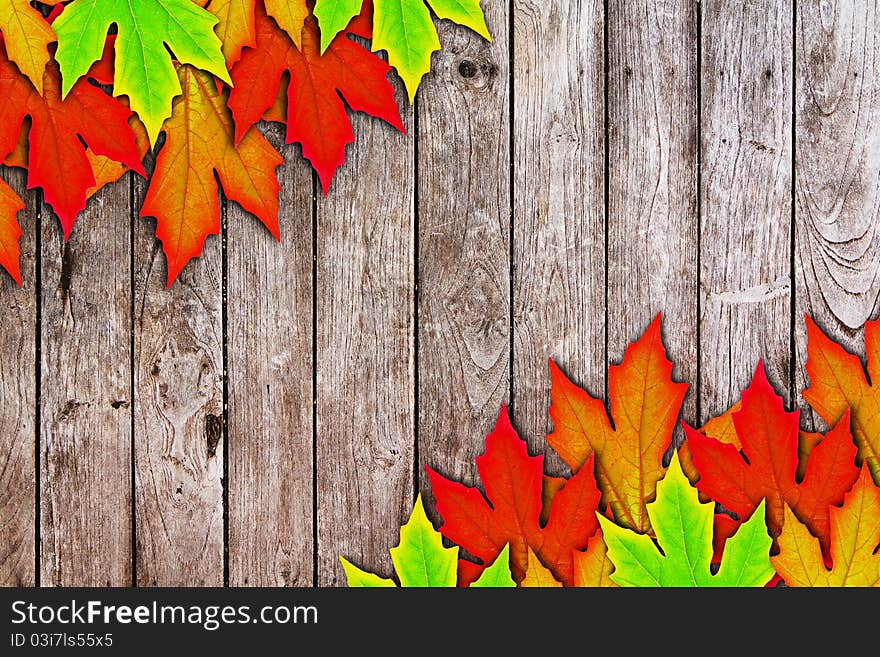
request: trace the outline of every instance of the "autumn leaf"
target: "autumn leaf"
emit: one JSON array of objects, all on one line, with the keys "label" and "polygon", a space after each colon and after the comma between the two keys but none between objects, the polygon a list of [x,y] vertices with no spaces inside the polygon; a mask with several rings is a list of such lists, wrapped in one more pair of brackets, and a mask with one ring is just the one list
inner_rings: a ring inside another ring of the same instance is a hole
[{"label": "autumn leaf", "polygon": [[28,188],[42,187],[45,199],[59,217],[66,239],[70,235],[76,216],[85,206],[88,192],[96,183],[86,146],[96,155],[107,156],[142,174],[141,155],[129,122],[132,115],[129,109],[84,79],[77,83],[65,100],[61,99],[61,81],[57,65],[51,61],[44,74],[44,92],[42,96],[8,59],[0,39],[0,96],[6,101],[0,105],[0,161],[21,150],[20,139],[25,121],[30,117],[27,154]]},{"label": "autumn leaf", "polygon": [[528,548],[527,557],[527,571],[520,585],[523,588],[559,588],[563,586],[560,582],[556,580],[551,571],[542,564],[531,548]]},{"label": "autumn leaf", "polygon": [[245,47],[253,47],[255,43],[255,4],[257,0],[209,0],[205,9],[217,18],[217,24],[214,30],[221,42],[221,51],[223,55],[228,69],[231,70],[234,64],[240,59],[242,51]]},{"label": "autumn leaf", "polygon": [[[399,545],[390,551],[396,574],[402,587],[455,587],[457,582],[458,548],[447,548],[443,546],[441,534],[434,529],[426,515],[422,501],[419,496],[408,522],[401,528]],[[494,564],[485,570],[481,578],[471,586],[477,587],[514,587],[507,561],[507,547]],[[394,581],[362,570],[345,559],[340,557],[350,587],[395,587]]]},{"label": "autumn leaf", "polygon": [[354,17],[362,11],[364,0],[317,0],[313,13],[319,22],[321,34],[321,53],[325,52],[335,38],[346,29]]},{"label": "autumn leaf", "polygon": [[[656,500],[647,505],[658,546],[650,537],[619,526],[599,515],[608,554],[615,568],[610,578],[621,586],[703,587],[720,586],[755,587],[764,586],[774,575],[769,556],[772,540],[767,532],[763,513],[756,513],[727,541],[719,569],[714,576],[711,571],[712,554],[713,503],[700,503],[697,490],[690,485],[682,469],[676,452],[663,480],[658,484]],[[763,511],[763,501],[757,509]]]},{"label": "autumn leaf", "polygon": [[873,484],[868,469],[863,467],[860,477],[845,499],[842,508],[834,507],[830,508],[831,520],[831,567],[826,567],[819,542],[789,507],[785,507],[785,525],[778,539],[779,554],[771,557],[771,563],[789,586],[837,587],[848,586],[880,586],[880,554],[876,551],[880,543],[880,489]]},{"label": "autumn leaf", "polygon": [[827,548],[829,521],[829,506],[839,504],[858,476],[858,470],[855,466],[856,451],[846,416],[812,449],[802,482],[797,480],[800,435],[799,428],[800,412],[785,412],[782,398],[776,394],[766,377],[763,364],[759,364],[750,387],[742,395],[742,409],[731,415],[740,447],[706,436],[686,426],[687,443],[700,478],[696,485],[703,493],[743,519],[750,517],[766,497],[767,524],[773,537],[778,536],[784,524],[784,506],[789,504]]},{"label": "autumn leaf", "polygon": [[220,40],[213,31],[218,19],[189,0],[139,0],[135,3],[124,0],[73,0],[53,23],[58,39],[57,58],[63,77],[63,93],[65,97],[77,82],[101,56],[110,26],[115,23],[118,29],[115,52],[114,95],[128,95],[131,108],[143,121],[151,141],[154,145],[165,120],[171,115],[173,99],[182,92],[168,46],[178,61],[209,71],[227,83],[231,83],[222,52]]},{"label": "autumn leaf", "polygon": [[20,286],[22,282],[20,264],[20,249],[19,242],[22,232],[17,219],[17,213],[25,208],[25,204],[21,199],[4,180],[0,179],[0,264]]},{"label": "autumn leaf", "polygon": [[[397,71],[404,82],[412,103],[423,76],[430,71],[431,55],[441,47],[437,31],[431,16],[431,10],[441,19],[447,19],[471,29],[486,39],[492,41],[479,0],[374,0],[374,33],[372,46],[374,51],[387,50],[389,62]],[[314,11],[321,22],[323,49],[329,47],[337,36],[358,12],[358,7],[353,0],[317,0]]]},{"label": "autumn leaf", "polygon": [[847,412],[851,412],[852,429],[858,449],[859,463],[863,461],[867,464],[875,481],[880,485],[880,389],[874,385],[880,380],[880,320],[866,322],[864,329],[867,375],[858,357],[845,351],[842,347],[827,337],[810,318],[806,317],[808,358],[806,369],[810,382],[810,387],[803,391],[803,397],[829,426],[836,425]]},{"label": "autumn leaf", "polygon": [[8,57],[31,82],[39,93],[43,93],[43,82],[46,66],[50,59],[48,46],[56,40],[55,33],[39,11],[33,8],[28,0],[3,0],[0,4],[0,31],[6,46]]},{"label": "autumn leaf", "polygon": [[486,564],[493,562],[508,543],[511,551],[511,569],[516,580],[521,582],[527,570],[528,550],[532,549],[541,561],[559,581],[570,584],[573,580],[573,550],[583,550],[598,527],[594,514],[600,498],[590,467],[586,467],[569,479],[566,485],[555,495],[548,522],[541,524],[543,456],[530,457],[524,443],[512,427],[505,406],[500,415],[494,431],[487,437],[485,453],[475,460],[485,491],[485,497],[480,491],[449,480],[427,467],[438,510],[444,522],[440,529],[443,535]]},{"label": "autumn leaf", "polygon": [[551,361],[551,403],[550,414],[555,429],[546,440],[573,470],[579,470],[591,455],[595,453],[597,480],[603,495],[603,504],[609,505],[618,523],[644,533],[651,529],[644,505],[654,498],[656,485],[663,475],[662,459],[672,440],[672,435],[687,388],[686,384],[672,382],[672,364],[667,358],[661,335],[661,319],[659,314],[640,340],[628,347],[621,365],[610,366],[608,379],[611,413],[609,418],[604,403],[578,387]]},{"label": "autumn leaf", "polygon": [[302,47],[302,34],[309,11],[306,0],[264,0],[265,10],[287,34],[298,47]]},{"label": "autumn leaf", "polygon": [[275,170],[284,159],[255,128],[247,131],[237,146],[234,141],[232,118],[226,104],[227,92],[220,92],[211,76],[188,66],[181,66],[178,71],[183,92],[165,126],[166,140],[157,158],[156,166],[140,215],[157,219],[157,237],[161,240],[167,259],[169,287],[188,262],[201,253],[206,236],[220,233],[220,201],[215,171],[219,178],[226,196],[259,218],[275,237],[279,238],[278,213],[278,193],[280,189]]},{"label": "autumn leaf", "polygon": [[606,545],[600,529],[590,540],[586,552],[574,551],[574,587],[617,587],[611,576],[615,567],[608,556]]},{"label": "autumn leaf", "polygon": [[287,89],[287,143],[302,143],[303,154],[317,170],[326,195],[336,169],[345,161],[345,146],[355,140],[345,103],[354,111],[361,111],[383,120],[402,131],[403,127],[392,86],[386,78],[390,70],[388,65],[348,38],[337,39],[323,56],[319,52],[317,27],[313,19],[309,19],[302,34],[302,50],[297,49],[285,32],[259,8],[256,23],[256,48],[246,50],[233,71],[234,88],[230,96],[229,105],[235,118],[237,142],[275,103],[285,72],[291,77]]}]

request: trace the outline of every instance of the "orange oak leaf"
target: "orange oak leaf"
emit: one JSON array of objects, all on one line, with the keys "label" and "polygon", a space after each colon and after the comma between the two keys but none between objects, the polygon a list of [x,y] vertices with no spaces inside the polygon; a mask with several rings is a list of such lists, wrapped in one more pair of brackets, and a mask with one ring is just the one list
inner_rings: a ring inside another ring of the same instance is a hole
[{"label": "orange oak leaf", "polygon": [[866,322],[864,332],[867,375],[858,357],[849,353],[829,338],[810,318],[806,316],[808,361],[806,367],[811,386],[803,391],[803,397],[827,424],[834,425],[849,411],[852,416],[852,429],[859,452],[859,462],[866,462],[874,479],[880,485],[880,387],[875,385],[880,379],[880,320]]},{"label": "orange oak leaf", "polygon": [[802,482],[798,481],[797,474],[800,443],[799,411],[785,412],[782,397],[776,394],[766,377],[763,364],[759,364],[751,385],[743,392],[741,409],[731,415],[740,447],[707,436],[685,425],[687,441],[699,478],[696,485],[701,492],[738,515],[741,522],[750,517],[762,500],[766,499],[766,521],[772,537],[777,537],[784,526],[784,508],[787,504],[821,541],[824,548],[828,546],[829,506],[839,504],[858,477],[858,470],[855,465],[856,452],[846,415],[811,451]]},{"label": "orange oak leaf", "polygon": [[[439,528],[442,534],[486,564],[491,564],[506,545],[510,544],[511,568],[515,581],[522,582],[527,570],[529,548],[560,582],[571,584],[573,580],[573,551],[585,549],[599,526],[595,513],[600,497],[591,468],[587,467],[574,475],[555,495],[548,521],[541,524],[543,456],[529,456],[525,444],[512,427],[505,407],[500,414],[496,427],[487,437],[485,453],[475,460],[485,491],[485,496],[478,490],[447,479],[430,468],[427,468],[438,511],[445,523]],[[478,572],[475,565],[460,564],[460,570],[469,581]]]},{"label": "orange oak leaf", "polygon": [[246,210],[258,217],[275,237],[279,238],[278,213],[278,194],[280,187],[275,171],[284,159],[255,128],[245,133],[237,146],[234,141],[232,119],[226,104],[227,92],[221,92],[210,75],[188,66],[180,66],[177,71],[184,94],[174,104],[172,115],[164,127],[166,141],[157,158],[156,167],[140,215],[157,219],[157,237],[161,240],[167,261],[169,287],[190,260],[200,254],[207,236],[220,233],[220,200],[215,171],[228,198],[237,202]]},{"label": "orange oak leaf", "polygon": [[830,567],[826,566],[822,548],[807,526],[800,522],[796,513],[786,505],[784,527],[778,539],[779,553],[771,558],[773,566],[788,586],[880,586],[880,554],[876,551],[880,543],[880,489],[874,485],[868,470],[863,467],[860,477],[844,501],[842,508],[834,507],[830,508]]},{"label": "orange oak leaf", "polygon": [[[274,106],[287,74],[286,105],[287,143],[301,143],[303,154],[316,169],[326,195],[336,170],[344,162],[346,145],[354,141],[354,135],[346,107],[380,118],[400,130],[404,130],[392,86],[386,77],[391,69],[386,63],[349,38],[337,38],[322,56],[317,25],[312,17],[307,20],[302,35],[302,50],[298,49],[282,29],[258,7],[256,15],[256,48],[246,50],[232,72],[234,86],[228,101],[235,120],[237,141]],[[275,108],[269,116],[278,116]]]},{"label": "orange oak leaf", "polygon": [[4,180],[0,179],[0,264],[13,278],[21,286],[20,251],[19,242],[22,232],[17,219],[17,213],[25,208],[25,204],[21,199]]},{"label": "orange oak leaf", "polygon": [[622,363],[609,368],[610,418],[602,401],[593,397],[570,381],[551,360],[551,414],[554,430],[546,440],[573,470],[579,470],[594,453],[597,480],[603,496],[603,503],[610,507],[617,522],[638,532],[649,532],[650,524],[645,505],[655,498],[657,482],[663,477],[662,457],[671,443],[673,432],[688,385],[672,381],[672,364],[667,357],[661,335],[661,319],[659,314],[640,340],[628,347]]},{"label": "orange oak leaf", "polygon": [[0,4],[0,32],[6,45],[8,57],[31,82],[39,94],[43,92],[44,72],[50,59],[49,44],[56,41],[55,33],[43,15],[31,6],[29,0],[3,0]]},{"label": "orange oak leaf", "polygon": [[30,118],[27,155],[28,188],[42,187],[45,199],[59,217],[66,239],[70,235],[76,216],[85,206],[89,189],[97,183],[86,152],[86,146],[96,154],[111,158],[138,172],[143,173],[138,146],[128,122],[132,115],[128,108],[84,79],[80,80],[65,99],[61,99],[60,75],[56,63],[50,62],[44,74],[44,92],[41,96],[8,59],[3,44],[0,39],[0,96],[5,100],[0,106],[0,161],[4,161],[19,149],[19,141],[26,119]]}]

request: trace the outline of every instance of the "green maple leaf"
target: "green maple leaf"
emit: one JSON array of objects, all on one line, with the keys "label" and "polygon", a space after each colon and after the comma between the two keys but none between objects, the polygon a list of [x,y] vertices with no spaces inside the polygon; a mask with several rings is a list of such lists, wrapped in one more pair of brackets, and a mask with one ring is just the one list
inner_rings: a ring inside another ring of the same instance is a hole
[{"label": "green maple leaf", "polygon": [[[374,0],[374,18],[373,51],[384,50],[388,52],[389,63],[396,69],[404,82],[412,103],[423,76],[430,71],[431,54],[441,48],[438,35],[428,7],[441,19],[447,19],[467,27],[491,41],[490,36],[479,0]],[[322,48],[326,48],[360,10],[363,0],[317,0],[314,12],[319,19],[322,35]]]},{"label": "green maple leaf", "polygon": [[[455,587],[457,580],[458,548],[447,548],[443,546],[441,534],[435,530],[426,515],[422,501],[419,496],[408,523],[401,527],[399,546],[390,550],[395,570],[402,587]],[[515,587],[509,566],[509,547],[506,547],[493,564],[483,572],[481,576],[472,586],[479,587]],[[393,581],[362,570],[340,556],[350,587],[395,587]]]},{"label": "green maple leaf", "polygon": [[115,23],[119,29],[115,44],[115,71],[114,94],[128,96],[131,108],[143,121],[152,143],[155,143],[165,119],[171,115],[173,99],[182,92],[167,44],[176,59],[212,73],[227,83],[232,84],[221,51],[221,41],[212,30],[218,19],[189,0],[73,0],[53,24],[58,40],[57,57],[63,77],[63,95],[67,94],[81,76],[86,74],[94,62],[101,58],[109,27]]},{"label": "green maple leaf", "polygon": [[712,503],[700,504],[697,489],[691,487],[682,470],[676,453],[664,478],[657,486],[657,498],[646,507],[662,553],[649,536],[623,528],[598,515],[610,558],[616,569],[610,577],[621,586],[673,587],[750,586],[763,586],[773,577],[774,571],[768,556],[772,541],[766,528],[763,500],[753,515],[726,543],[721,564],[717,574],[711,575],[710,568],[713,552],[712,540],[714,512]]}]

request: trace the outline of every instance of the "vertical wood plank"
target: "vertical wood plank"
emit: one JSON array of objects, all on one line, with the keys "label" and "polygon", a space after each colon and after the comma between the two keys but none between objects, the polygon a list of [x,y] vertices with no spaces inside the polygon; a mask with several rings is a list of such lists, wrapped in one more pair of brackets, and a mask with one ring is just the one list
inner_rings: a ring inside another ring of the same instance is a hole
[{"label": "vertical wood plank", "polygon": [[59,223],[48,206],[42,207],[41,236],[42,264],[41,448],[41,584],[63,586],[129,586],[132,580],[131,494],[131,281],[130,186],[126,180],[100,190],[77,220],[70,241],[65,244]]},{"label": "vertical wood plank", "polygon": [[690,421],[696,420],[698,263],[697,164],[698,109],[697,8],[693,0],[612,0],[609,4],[608,112],[609,184],[608,239],[608,345],[610,361],[621,362],[627,345],[639,337],[658,313],[663,313],[663,339],[674,365],[673,377],[692,384],[682,414]]},{"label": "vertical wood plank", "polygon": [[[459,481],[474,483],[477,474],[473,459],[483,452],[485,439],[509,393],[510,336],[510,282],[509,73],[508,2],[483,3],[493,42],[489,43],[468,30],[445,21],[438,23],[442,50],[433,57],[432,74],[425,78],[419,97],[418,227],[419,235],[419,461]],[[422,492],[431,500],[429,482],[419,468]]]},{"label": "vertical wood plank", "polygon": [[[170,289],[166,289],[167,271],[164,255],[155,234],[155,220],[135,217],[134,384],[135,388],[134,427],[137,561],[137,584],[141,586],[222,586],[224,577],[223,460],[223,352],[221,239],[213,236],[206,241],[203,255],[190,263]],[[140,209],[147,185],[138,179],[135,196]]]},{"label": "vertical wood plank", "polygon": [[3,176],[17,194],[26,201],[28,207],[17,215],[23,234],[20,241],[22,280],[21,288],[4,272],[0,272],[0,306],[4,310],[0,328],[0,401],[0,586],[35,586],[35,517],[36,363],[37,286],[35,265],[36,261],[37,194],[26,194],[26,173],[17,169],[4,169]]},{"label": "vertical wood plank", "polygon": [[295,148],[283,149],[284,135],[280,126],[271,126],[266,134],[289,161],[279,169],[281,244],[257,220],[233,203],[228,204],[228,287],[227,324],[228,335],[229,583],[233,586],[310,586],[313,582],[313,500],[312,275],[313,271],[312,172]]},{"label": "vertical wood plank", "polygon": [[797,348],[796,388],[800,407],[807,408],[799,393],[809,385],[804,370],[807,343],[803,313],[809,313],[826,332],[852,352],[863,353],[862,325],[878,313],[880,290],[880,135],[880,5],[843,0],[832,2],[810,0],[798,3],[796,42],[796,263],[797,279],[795,320]]},{"label": "vertical wood plank", "polygon": [[747,2],[708,0],[703,3],[702,54],[702,92],[701,375],[702,421],[729,408],[748,384],[759,360],[763,358],[771,382],[788,398],[790,357],[791,252],[792,0],[755,0]]},{"label": "vertical wood plank", "polygon": [[[533,450],[546,449],[544,437],[550,431],[548,358],[552,357],[572,378],[595,395],[603,395],[605,376],[605,294],[604,141],[604,8],[602,0],[550,3],[536,0],[514,0],[514,8],[514,239],[514,334],[513,389],[517,424],[529,438]],[[549,468],[559,473],[562,461],[554,456]]]},{"label": "vertical wood plank", "polygon": [[[317,201],[317,441],[318,585],[345,585],[338,555],[388,576],[392,570],[388,549],[397,543],[399,528],[411,512],[414,464],[414,244],[413,137],[396,134],[390,127],[359,114],[352,115],[357,143],[348,147],[345,166],[337,173],[330,195]],[[412,113],[404,116],[405,125],[412,126]]]}]

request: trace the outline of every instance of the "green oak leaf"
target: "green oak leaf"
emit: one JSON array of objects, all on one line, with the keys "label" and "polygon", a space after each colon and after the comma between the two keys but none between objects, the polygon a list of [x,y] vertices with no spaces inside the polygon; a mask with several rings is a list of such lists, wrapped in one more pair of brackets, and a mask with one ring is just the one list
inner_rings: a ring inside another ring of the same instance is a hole
[{"label": "green oak leaf", "polygon": [[774,570],[768,558],[772,540],[767,531],[763,501],[748,521],[726,543],[720,567],[716,575],[711,574],[714,507],[712,503],[700,504],[697,490],[691,486],[683,472],[676,452],[664,479],[658,484],[656,500],[646,506],[662,555],[651,537],[622,528],[602,516],[598,516],[608,550],[608,556],[616,568],[610,578],[620,586],[677,587],[762,587],[773,577]]},{"label": "green oak leaf", "polygon": [[189,0],[73,0],[55,21],[53,27],[58,38],[56,57],[61,69],[64,96],[101,56],[110,26],[115,23],[118,29],[115,45],[115,73],[114,96],[128,95],[131,108],[143,122],[154,145],[165,120],[171,115],[173,99],[182,92],[168,46],[177,60],[212,73],[227,83],[231,82],[221,50],[221,42],[212,29],[219,19]]},{"label": "green oak leaf", "polygon": [[[390,551],[395,570],[402,587],[452,588],[456,586],[457,580],[458,548],[444,548],[442,541],[442,535],[434,529],[426,515],[422,501],[419,496],[408,523],[400,529],[400,544]],[[515,586],[509,567],[509,550],[507,546],[493,564],[484,571],[481,576],[472,586],[479,587],[510,587]],[[362,570],[345,559],[340,557],[350,587],[395,587],[393,581]]]},{"label": "green oak leaf", "polygon": [[[471,29],[491,42],[491,38],[479,0],[374,0],[373,37],[373,51],[387,50],[390,65],[396,69],[404,82],[412,103],[423,76],[430,71],[431,55],[442,47],[429,8],[441,19],[447,19]],[[317,0],[314,12],[319,20],[322,33],[322,48],[326,48],[339,33],[359,11],[362,3],[356,0]]]}]

